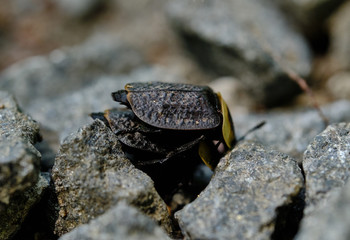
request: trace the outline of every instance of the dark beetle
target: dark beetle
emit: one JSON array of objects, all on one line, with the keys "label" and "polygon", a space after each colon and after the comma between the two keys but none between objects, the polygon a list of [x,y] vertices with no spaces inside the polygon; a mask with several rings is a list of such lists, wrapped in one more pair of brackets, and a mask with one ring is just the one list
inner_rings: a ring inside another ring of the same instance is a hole
[{"label": "dark beetle", "polygon": [[214,168],[223,154],[234,146],[236,142],[233,123],[227,105],[219,93],[214,93],[211,88],[204,86],[198,86],[187,84],[152,82],[147,83],[130,83],[125,86],[125,90],[120,90],[111,94],[113,99],[128,107],[130,111],[122,111],[114,109],[91,115],[95,118],[99,118],[104,121],[118,137],[123,144],[128,147],[130,153],[137,152],[146,153],[150,153],[154,159],[147,161],[139,161],[138,164],[145,164],[162,162],[195,149],[198,151],[200,157],[209,168]]}]

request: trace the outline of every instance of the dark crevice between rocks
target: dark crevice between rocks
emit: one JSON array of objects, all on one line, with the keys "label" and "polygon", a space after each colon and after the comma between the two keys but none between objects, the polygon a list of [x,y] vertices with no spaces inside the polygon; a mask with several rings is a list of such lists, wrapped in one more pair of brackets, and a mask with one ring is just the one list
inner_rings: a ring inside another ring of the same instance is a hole
[{"label": "dark crevice between rocks", "polygon": [[[56,221],[58,217],[58,206],[57,197],[54,190],[54,186],[52,181],[50,181],[50,185],[45,191],[41,199],[29,212],[21,226],[21,228],[10,240],[20,240],[24,239],[29,240],[54,240],[58,239],[58,236],[54,234],[54,226]],[[42,175],[46,175],[46,179],[50,178],[50,174],[46,173],[42,173]]]},{"label": "dark crevice between rocks", "polygon": [[275,222],[275,226],[274,231],[271,236],[271,240],[289,240],[294,239],[299,230],[300,223],[304,215],[305,201],[305,173],[300,163],[300,169],[304,179],[303,186],[300,190],[296,196],[291,197],[291,201],[289,204],[280,207],[276,209],[277,215]]},{"label": "dark crevice between rocks", "polygon": [[212,173],[204,164],[200,159],[196,148],[186,152],[184,154],[180,154],[162,163],[156,163],[148,165],[136,165],[134,159],[152,159],[157,156],[148,156],[144,152],[140,152],[141,156],[138,156],[136,151],[132,150],[134,155],[130,156],[126,153],[132,152],[127,147],[123,146],[123,150],[134,165],[137,168],[145,173],[153,180],[155,188],[158,193],[167,205],[172,223],[173,233],[169,236],[174,239],[182,239],[183,237],[182,233],[177,220],[174,217],[174,213],[182,209],[186,205],[193,201],[208,184]]}]

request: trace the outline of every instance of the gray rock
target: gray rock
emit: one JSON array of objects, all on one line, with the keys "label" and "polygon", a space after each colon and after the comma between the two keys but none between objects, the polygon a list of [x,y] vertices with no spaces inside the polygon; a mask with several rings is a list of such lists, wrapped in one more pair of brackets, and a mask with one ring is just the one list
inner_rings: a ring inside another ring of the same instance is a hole
[{"label": "gray rock", "polygon": [[65,139],[56,158],[54,166],[52,170],[52,174],[60,207],[59,217],[56,223],[56,234],[61,235],[71,230],[79,225],[83,224],[100,215],[122,200],[126,200],[130,204],[135,206],[162,225],[169,232],[171,232],[170,220],[167,209],[165,204],[156,191],[153,185],[153,181],[145,174],[133,166],[129,160],[125,158],[120,145],[115,135],[101,121],[96,120]]},{"label": "gray rock", "polygon": [[104,214],[89,222],[89,224],[85,224],[80,226],[68,233],[63,235],[59,240],[92,239],[108,240],[119,239],[143,239],[147,240],[160,239],[170,239],[160,227],[156,223],[133,207],[121,201],[117,206],[110,209]]},{"label": "gray rock", "polygon": [[30,144],[20,139],[14,138],[5,137],[1,136],[0,140],[0,202],[6,204],[10,204],[10,199],[15,192],[19,191],[23,191],[29,188],[35,184],[38,180],[40,168],[40,153]]},{"label": "gray rock", "polygon": [[288,78],[280,65],[288,66],[302,76],[308,76],[310,69],[310,52],[304,39],[299,33],[295,32],[286,19],[276,6],[267,1],[252,0],[200,1],[182,0],[180,1],[171,1],[168,8],[168,14],[174,27],[183,38],[188,47],[189,51],[193,52],[197,59],[206,69],[214,72],[219,75],[232,75],[240,79],[255,97],[257,103],[269,105],[278,105],[281,100],[290,98],[296,91],[297,87],[295,83]]},{"label": "gray rock", "polygon": [[[303,184],[303,177],[299,168],[295,160],[282,153],[272,150],[264,148],[263,146],[253,142],[243,142],[234,148],[234,150],[220,161],[215,171],[213,178],[205,190],[200,194],[196,200],[175,214],[184,235],[192,239],[268,239],[273,234],[277,234],[276,220],[279,214],[283,215],[282,209],[286,210],[287,206],[291,206],[295,204],[293,198],[300,194]],[[283,220],[287,222],[288,216]]]},{"label": "gray rock", "polygon": [[338,188],[343,187],[348,180],[350,176],[350,123],[340,123],[328,126],[323,132],[315,137],[308,147],[304,154],[303,167],[305,173],[306,185],[306,202],[307,206],[304,212],[308,213],[312,211],[320,202],[327,198],[331,190]]},{"label": "gray rock", "polygon": [[10,137],[14,137],[23,139],[27,141],[32,144],[36,143],[40,139],[39,130],[39,125],[29,116],[21,112],[18,106],[16,101],[12,95],[4,91],[0,91],[0,136],[5,138]]},{"label": "gray rock", "polygon": [[9,239],[18,231],[21,226],[21,224],[31,209],[41,198],[45,189],[48,187],[49,183],[44,177],[40,176],[36,184],[24,191],[18,191],[12,195],[11,200],[9,204],[5,204],[0,201],[0,220],[1,218],[0,227],[0,239]]},{"label": "gray rock", "polygon": [[325,202],[313,213],[303,218],[300,231],[296,237],[297,240],[327,240],[331,239],[344,240],[350,239],[350,207],[349,209],[350,201],[350,183],[348,183],[342,188],[333,190],[331,195],[329,199]]},{"label": "gray rock", "polygon": [[[292,156],[301,162],[303,157],[303,154],[307,147],[314,137],[325,129],[325,125],[315,109],[305,109],[292,112],[284,112],[280,111],[270,112],[266,114],[262,114],[239,116],[233,116],[238,137],[242,136],[246,131],[265,119],[266,124],[261,128],[248,135],[246,139],[254,139],[272,148],[288,154]],[[321,107],[324,113],[331,123],[350,121],[350,101],[340,101]]]},{"label": "gray rock", "polygon": [[160,68],[154,68],[142,68],[134,70],[130,75],[118,76],[119,77],[103,76],[98,78],[89,85],[73,93],[64,94],[60,97],[52,99],[38,99],[28,106],[27,111],[37,119],[45,129],[55,132],[59,135],[59,139],[62,140],[72,132],[91,121],[90,113],[95,112],[100,112],[113,107],[122,107],[112,99],[111,92],[123,89],[126,83],[133,82],[160,81],[178,81],[177,77]]},{"label": "gray rock", "polygon": [[40,165],[40,153],[35,149],[33,145],[40,137],[38,124],[27,115],[21,112],[13,96],[6,92],[0,91],[0,220],[0,239],[6,239],[18,230],[29,210],[38,200],[41,196],[42,191],[45,187],[43,182],[39,179]]},{"label": "gray rock", "polygon": [[27,115],[21,113],[13,96],[5,92],[0,92],[0,143],[0,202],[8,204],[13,193],[17,191],[23,191],[34,185],[38,181],[40,157],[40,154],[32,145],[40,138],[39,133],[39,125]]},{"label": "gray rock", "polygon": [[21,106],[25,108],[34,100],[39,99],[43,102],[61,95],[61,94],[76,91],[90,83],[102,75],[111,75],[115,74],[126,73],[135,67],[144,63],[143,58],[133,49],[120,40],[119,38],[108,35],[99,34],[94,35],[85,42],[75,47],[58,49],[53,51],[47,56],[32,57],[19,62],[6,69],[0,76],[0,88],[5,89],[10,92],[15,93]]}]

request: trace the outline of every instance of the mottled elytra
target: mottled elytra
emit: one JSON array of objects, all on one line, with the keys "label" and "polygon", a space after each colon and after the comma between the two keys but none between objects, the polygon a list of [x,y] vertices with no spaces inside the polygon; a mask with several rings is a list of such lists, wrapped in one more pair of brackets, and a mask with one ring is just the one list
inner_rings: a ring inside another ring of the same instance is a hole
[{"label": "mottled elytra", "polygon": [[125,86],[125,90],[120,90],[111,94],[114,100],[126,106],[130,109],[128,112],[120,112],[120,110],[107,110],[103,113],[94,114],[93,117],[103,120],[113,131],[124,145],[128,147],[130,153],[141,151],[153,153],[154,159],[145,160],[141,159],[136,162],[139,164],[146,164],[163,162],[187,152],[195,150],[206,165],[213,169],[222,155],[229,149],[233,147],[236,142],[233,123],[227,105],[219,93],[214,93],[211,88],[204,86],[199,86],[187,84],[154,82],[147,83],[130,83]]},{"label": "mottled elytra", "polygon": [[126,85],[125,89],[112,93],[114,100],[122,103],[131,108],[135,115],[144,122],[152,126],[165,129],[186,130],[211,129],[219,126],[221,122],[221,117],[218,113],[219,105],[219,101],[215,93],[209,87],[203,86],[197,86],[186,84],[152,82],[150,83],[131,83]]}]

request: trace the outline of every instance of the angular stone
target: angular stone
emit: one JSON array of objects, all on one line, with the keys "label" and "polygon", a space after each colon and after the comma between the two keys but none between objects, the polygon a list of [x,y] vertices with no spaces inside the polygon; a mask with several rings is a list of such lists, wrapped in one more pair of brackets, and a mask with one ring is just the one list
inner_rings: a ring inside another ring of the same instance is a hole
[{"label": "angular stone", "polygon": [[350,123],[341,123],[328,126],[323,132],[315,137],[308,147],[304,154],[303,167],[305,173],[306,185],[306,203],[307,205],[305,210],[307,214],[322,201],[326,201],[331,190],[338,188],[343,187],[348,180],[350,176]]},{"label": "angular stone", "polygon": [[40,154],[32,145],[27,142],[20,139],[0,136],[0,202],[7,204],[10,202],[10,199],[15,192],[19,191],[23,191],[29,188],[35,184],[38,180],[40,168]]},{"label": "angular stone", "polygon": [[20,112],[18,105],[13,96],[6,92],[0,91],[0,143],[0,202],[8,204],[13,193],[25,190],[34,185],[38,181],[40,158],[40,153],[32,146],[40,137],[38,124],[27,115]]},{"label": "angular stone", "polygon": [[9,239],[18,231],[21,226],[21,224],[31,209],[41,198],[45,189],[50,185],[44,177],[40,176],[39,179],[34,186],[31,187],[24,191],[18,191],[11,196],[11,200],[8,205],[0,201],[0,235],[0,239]]},{"label": "angular stone", "polygon": [[147,240],[160,239],[170,239],[160,227],[151,219],[143,214],[135,208],[122,201],[102,215],[91,221],[87,224],[84,224],[65,234],[58,239],[62,240],[91,239],[109,240],[118,239],[143,239]]},{"label": "angular stone", "polygon": [[193,239],[268,239],[273,233],[277,237],[284,229],[276,219],[281,215],[285,214],[284,222],[291,225],[293,217],[288,215],[290,208],[297,206],[295,200],[301,192],[303,185],[303,177],[300,169],[295,160],[284,154],[276,151],[265,148],[261,145],[254,142],[243,142],[234,148],[233,151],[221,160],[216,169],[213,178],[207,187],[198,197],[195,201],[191,203],[175,214],[184,235]]},{"label": "angular stone", "polygon": [[[292,112],[288,112],[276,111],[265,114],[259,114],[240,116],[235,116],[233,112],[233,118],[238,138],[251,128],[261,121],[266,121],[266,124],[261,128],[248,135],[246,139],[254,139],[265,145],[277,150],[288,154],[297,159],[301,163],[305,150],[314,137],[325,129],[325,125],[315,109],[302,109]],[[339,101],[322,107],[323,111],[330,123],[334,123],[346,121],[350,121],[350,101]]]},{"label": "angular stone", "polygon": [[295,239],[300,240],[330,240],[328,239],[346,240],[350,238],[350,207],[349,209],[350,201],[350,183],[348,183],[342,188],[334,189],[330,195],[329,199],[322,204],[316,211],[309,215],[303,218],[302,222],[301,227],[298,234]]},{"label": "angular stone", "polygon": [[33,144],[40,139],[38,124],[27,115],[21,112],[13,96],[5,92],[0,91],[0,220],[0,239],[6,239],[13,235],[18,230],[31,207],[40,199],[42,192],[45,187],[43,181],[39,179],[40,165],[40,153],[34,148]]},{"label": "angular stone", "polygon": [[218,75],[223,76],[232,75],[238,78],[253,95],[257,104],[278,105],[283,100],[289,99],[298,89],[296,83],[289,79],[281,66],[287,66],[302,76],[308,76],[310,71],[311,57],[310,51],[303,37],[293,29],[287,20],[274,4],[268,1],[254,0],[195,1],[187,0],[171,1],[168,8],[168,15],[172,24],[184,41],[188,48],[202,65],[207,70],[214,72]]},{"label": "angular stone", "polygon": [[24,139],[32,144],[36,143],[40,138],[39,131],[39,127],[38,123],[34,121],[31,117],[21,112],[21,111],[16,101],[12,95],[4,91],[0,91],[0,136],[5,137],[11,137],[11,138],[15,137]]},{"label": "angular stone", "polygon": [[61,146],[53,167],[52,174],[60,207],[59,217],[56,223],[56,234],[61,235],[80,225],[88,222],[92,219],[102,214],[122,200],[126,200],[130,204],[138,208],[160,224],[169,232],[171,232],[170,220],[167,209],[165,204],[156,191],[153,185],[153,181],[145,174],[133,166],[129,160],[125,158],[117,138],[101,121],[97,120],[91,124],[84,127],[67,137]]}]

